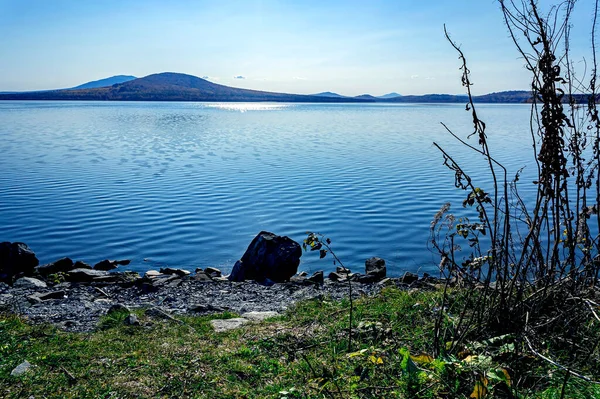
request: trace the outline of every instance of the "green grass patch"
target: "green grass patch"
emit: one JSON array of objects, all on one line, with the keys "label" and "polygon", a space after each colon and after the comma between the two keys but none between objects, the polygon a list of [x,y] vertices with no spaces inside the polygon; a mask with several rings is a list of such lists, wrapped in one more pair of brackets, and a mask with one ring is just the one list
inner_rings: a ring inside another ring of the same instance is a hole
[{"label": "green grass patch", "polygon": [[[348,347],[348,301],[314,300],[303,302],[282,316],[227,332],[215,333],[210,325],[210,319],[236,317],[231,313],[207,317],[179,317],[183,323],[148,318],[142,311],[136,312],[141,326],[127,326],[123,324],[126,314],[111,314],[100,321],[98,331],[86,334],[65,333],[49,326],[32,326],[14,315],[0,315],[0,390],[5,398],[41,397],[52,398],[324,398],[365,398],[376,397],[419,398],[467,398],[478,392],[483,397],[526,397],[559,398],[564,375],[556,371],[550,377],[548,367],[536,369],[544,383],[516,393],[512,391],[519,379],[499,354],[504,343],[488,343],[486,348],[476,345],[459,357],[441,354],[434,359],[432,349],[435,322],[441,301],[441,293],[385,289],[378,297],[355,300],[355,307],[352,345]],[[600,397],[600,388],[572,378],[567,387],[569,397]],[[21,377],[10,376],[11,370],[26,359],[35,366]],[[532,359],[532,364],[540,368],[544,365]],[[489,351],[490,345],[499,350]]]}]

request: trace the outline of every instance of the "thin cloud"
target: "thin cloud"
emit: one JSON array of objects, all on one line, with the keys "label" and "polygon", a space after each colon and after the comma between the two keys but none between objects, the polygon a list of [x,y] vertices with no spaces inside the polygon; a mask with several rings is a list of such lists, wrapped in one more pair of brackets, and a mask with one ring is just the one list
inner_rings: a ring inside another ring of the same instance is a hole
[{"label": "thin cloud", "polygon": [[307,80],[307,78],[303,77],[293,77],[294,80]]},{"label": "thin cloud", "polygon": [[234,79],[246,79],[244,76],[240,75],[236,76],[234,76]]},{"label": "thin cloud", "polygon": [[411,77],[409,78],[414,79],[418,79],[419,77],[419,75],[411,75]]},{"label": "thin cloud", "polygon": [[425,80],[435,80],[435,77],[426,77]]}]

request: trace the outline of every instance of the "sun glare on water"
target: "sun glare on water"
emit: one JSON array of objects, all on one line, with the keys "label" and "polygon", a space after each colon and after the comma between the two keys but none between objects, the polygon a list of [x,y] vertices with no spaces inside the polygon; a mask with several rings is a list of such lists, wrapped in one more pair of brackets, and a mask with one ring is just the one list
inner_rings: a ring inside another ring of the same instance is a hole
[{"label": "sun glare on water", "polygon": [[263,111],[278,110],[283,109],[289,107],[289,104],[260,103],[216,103],[212,104],[206,104],[205,106],[209,108],[215,108],[232,111],[246,112],[249,111]]}]

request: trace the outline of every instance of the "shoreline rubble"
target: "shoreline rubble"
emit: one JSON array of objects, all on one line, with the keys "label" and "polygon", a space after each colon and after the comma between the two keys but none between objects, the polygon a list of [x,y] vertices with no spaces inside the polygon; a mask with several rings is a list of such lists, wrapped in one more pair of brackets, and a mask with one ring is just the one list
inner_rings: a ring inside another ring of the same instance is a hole
[{"label": "shoreline rubble", "polygon": [[[267,245],[262,249],[256,246],[256,238],[249,248],[259,260],[255,264],[247,254],[237,263],[260,276],[260,281],[250,280],[237,281],[240,276],[223,276],[220,270],[212,267],[197,270],[193,273],[187,270],[167,267],[159,270],[147,270],[143,276],[136,272],[114,270],[120,265],[127,265],[129,260],[104,260],[93,267],[83,262],[65,258],[40,266],[35,254],[23,243],[0,243],[0,313],[12,313],[23,317],[35,324],[49,323],[65,331],[78,332],[89,332],[97,329],[101,317],[118,308],[122,310],[145,309],[147,315],[164,318],[174,318],[170,315],[201,315],[228,311],[239,314],[254,312],[284,312],[299,301],[312,299],[337,300],[347,297],[351,283],[353,297],[376,295],[385,286],[395,286],[404,289],[435,289],[442,281],[426,275],[421,278],[409,272],[398,278],[386,277],[385,261],[380,258],[370,258],[365,263],[365,274],[353,273],[348,269],[340,267],[326,277],[322,270],[309,275],[305,272],[296,273],[301,253],[295,255],[299,259],[290,261],[290,251],[285,252],[292,274],[287,269],[285,279],[278,277],[276,283],[261,267],[263,259],[269,259],[271,270],[277,265],[276,255],[283,252],[277,245],[273,245],[272,233],[262,232],[257,237],[262,236]],[[26,267],[19,267],[23,260]]]}]

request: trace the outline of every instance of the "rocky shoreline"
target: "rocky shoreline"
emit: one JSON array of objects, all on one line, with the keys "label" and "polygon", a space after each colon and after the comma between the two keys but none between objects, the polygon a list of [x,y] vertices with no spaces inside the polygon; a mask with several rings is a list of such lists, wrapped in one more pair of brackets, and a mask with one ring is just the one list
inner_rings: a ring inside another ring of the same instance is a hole
[{"label": "rocky shoreline", "polygon": [[[265,286],[253,281],[233,282],[226,280],[199,281],[190,276],[162,275],[153,281],[146,277],[141,277],[133,282],[64,282],[43,287],[38,279],[26,278],[19,279],[12,287],[0,282],[0,311],[21,315],[34,324],[50,323],[65,331],[78,332],[89,332],[97,328],[99,319],[113,309],[123,306],[131,310],[138,308],[146,309],[148,314],[161,318],[168,318],[172,315],[200,315],[229,311],[237,313],[274,311],[280,313],[302,300],[318,298],[335,300],[348,296],[348,283],[326,279],[322,284],[305,282],[301,279]],[[406,281],[401,278],[389,278],[377,283],[350,282],[354,297],[377,294],[384,286],[396,286],[404,289],[415,288],[433,289],[435,284],[428,278],[415,280],[410,276]],[[124,273],[111,273],[118,277]],[[410,284],[403,282],[411,280]]]},{"label": "rocky shoreline", "polygon": [[229,276],[222,276],[221,271],[215,268],[197,269],[193,272],[172,268],[148,271],[142,276],[135,272],[114,271],[120,265],[127,265],[129,260],[105,260],[92,266],[80,261],[74,262],[67,257],[48,264],[40,265],[34,253],[23,243],[0,243],[0,311],[17,314],[36,324],[50,323],[65,331],[88,332],[97,328],[100,318],[115,309],[144,309],[151,317],[170,318],[174,315],[200,315],[228,311],[241,314],[251,312],[283,312],[299,301],[316,298],[337,300],[348,296],[350,285],[354,297],[377,294],[385,285],[405,288],[434,288],[440,281],[426,275],[421,278],[409,272],[400,278],[386,278],[385,260],[376,257],[366,260],[364,274],[351,272],[348,268],[339,267],[325,278],[323,270],[310,275],[296,272],[301,254],[297,242],[267,232],[260,232]]}]

